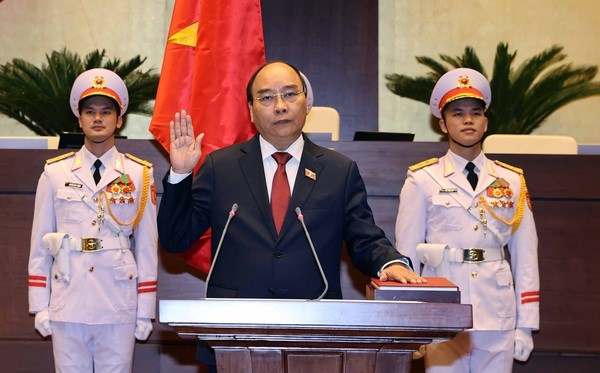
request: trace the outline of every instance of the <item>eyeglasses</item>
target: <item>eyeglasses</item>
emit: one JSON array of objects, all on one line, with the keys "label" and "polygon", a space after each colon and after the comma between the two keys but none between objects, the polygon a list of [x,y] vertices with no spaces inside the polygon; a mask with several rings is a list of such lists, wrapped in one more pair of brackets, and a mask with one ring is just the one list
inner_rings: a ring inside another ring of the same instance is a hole
[{"label": "eyeglasses", "polygon": [[259,102],[262,106],[266,107],[271,106],[276,102],[278,95],[286,102],[290,103],[296,101],[297,97],[305,91],[300,90],[298,91],[288,91],[280,93],[268,94],[264,94],[254,98],[253,99]]}]

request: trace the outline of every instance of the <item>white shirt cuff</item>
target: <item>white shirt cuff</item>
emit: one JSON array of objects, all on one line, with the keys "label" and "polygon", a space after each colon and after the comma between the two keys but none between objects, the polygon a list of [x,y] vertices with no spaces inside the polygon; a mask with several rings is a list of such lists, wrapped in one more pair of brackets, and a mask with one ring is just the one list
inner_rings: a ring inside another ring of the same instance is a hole
[{"label": "white shirt cuff", "polygon": [[410,267],[408,260],[404,258],[400,258],[400,259],[390,261],[384,264],[381,269],[377,272],[377,274],[378,278],[381,274],[382,270],[389,266],[390,265],[395,263],[399,263],[403,265],[408,269],[409,269],[412,271],[411,265]]},{"label": "white shirt cuff", "polygon": [[185,173],[183,174],[174,172],[172,168],[170,168],[170,171],[166,181],[170,183],[171,184],[177,184],[183,180],[191,174],[191,172],[189,173]]}]

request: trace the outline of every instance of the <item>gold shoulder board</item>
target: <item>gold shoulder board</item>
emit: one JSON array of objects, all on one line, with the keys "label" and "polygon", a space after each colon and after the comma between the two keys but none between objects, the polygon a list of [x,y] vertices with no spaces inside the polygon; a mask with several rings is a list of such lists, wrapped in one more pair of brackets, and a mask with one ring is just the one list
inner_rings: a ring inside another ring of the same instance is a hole
[{"label": "gold shoulder board", "polygon": [[134,156],[128,153],[125,153],[125,156],[130,159],[136,162],[149,168],[152,168],[152,163]]},{"label": "gold shoulder board", "polygon": [[46,160],[46,164],[49,164],[57,162],[70,157],[76,154],[77,153],[73,151],[68,153],[60,155],[56,157],[52,158]]},{"label": "gold shoulder board", "polygon": [[519,168],[512,166],[497,160],[495,160],[494,163],[502,167],[513,171],[521,175],[523,174],[523,170]]},{"label": "gold shoulder board", "polygon": [[415,171],[430,165],[437,163],[440,160],[437,158],[430,158],[430,159],[423,161],[414,165],[409,166],[409,170],[411,171]]}]

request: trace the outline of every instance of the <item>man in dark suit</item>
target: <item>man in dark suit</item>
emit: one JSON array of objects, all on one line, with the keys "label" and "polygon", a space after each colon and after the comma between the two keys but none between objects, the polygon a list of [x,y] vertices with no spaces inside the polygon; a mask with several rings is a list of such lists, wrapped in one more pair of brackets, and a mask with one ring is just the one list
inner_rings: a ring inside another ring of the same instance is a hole
[{"label": "man in dark suit", "polygon": [[[260,67],[249,81],[247,91],[250,116],[259,133],[249,141],[217,150],[208,155],[195,178],[191,174],[201,155],[202,134],[194,137],[191,117],[184,111],[177,113],[171,123],[170,170],[163,182],[164,190],[158,217],[160,242],[165,250],[176,253],[186,251],[208,228],[212,228],[212,250],[213,258],[234,203],[239,207],[230,222],[210,278],[206,297],[272,298],[314,299],[323,292],[324,286],[320,270],[296,211],[299,206],[329,286],[326,298],[342,298],[340,283],[340,257],[344,242],[354,265],[368,276],[393,281],[420,283],[425,281],[410,269],[410,260],[397,252],[374,221],[367,199],[365,187],[355,162],[340,154],[314,144],[301,133],[308,110],[305,82],[296,68],[284,62],[271,62]],[[281,215],[272,207],[279,198],[281,185],[273,185],[284,176],[284,189],[289,188],[290,200],[285,202]],[[287,153],[287,162],[276,161],[274,153]]]}]

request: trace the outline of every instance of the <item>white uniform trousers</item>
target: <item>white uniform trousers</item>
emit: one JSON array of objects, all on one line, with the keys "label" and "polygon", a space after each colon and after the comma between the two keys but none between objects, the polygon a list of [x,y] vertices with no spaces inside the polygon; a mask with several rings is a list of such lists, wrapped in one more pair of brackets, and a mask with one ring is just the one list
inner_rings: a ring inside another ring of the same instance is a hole
[{"label": "white uniform trousers", "polygon": [[514,330],[505,330],[503,331],[470,331],[458,333],[453,340],[440,343],[427,344],[425,358],[426,373],[512,373],[514,354]]},{"label": "white uniform trousers", "polygon": [[99,324],[89,325],[80,323],[60,322],[52,321],[52,342],[56,373],[130,373],[132,368],[135,339],[134,335],[135,323],[113,324]]}]

